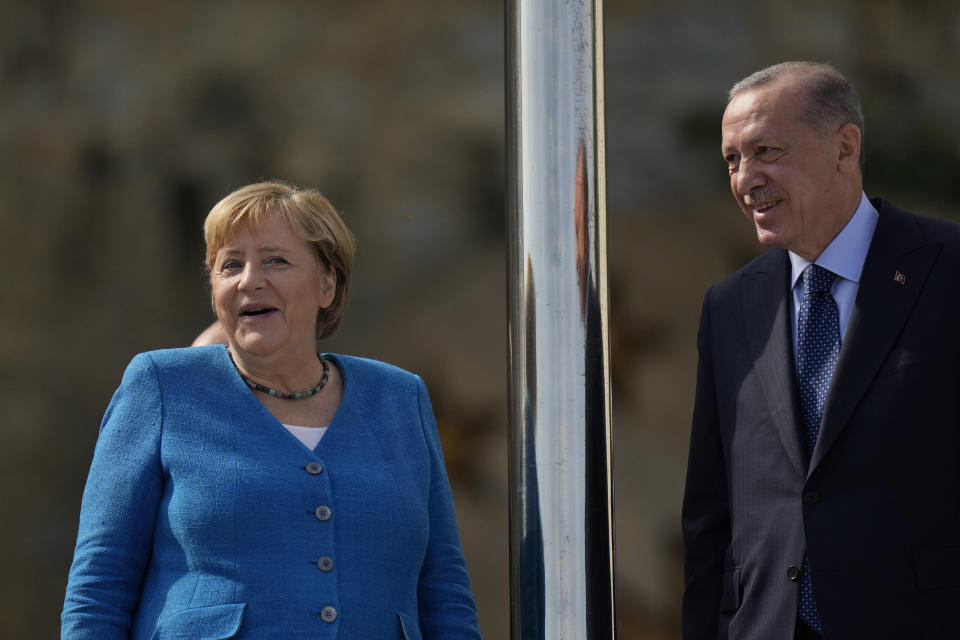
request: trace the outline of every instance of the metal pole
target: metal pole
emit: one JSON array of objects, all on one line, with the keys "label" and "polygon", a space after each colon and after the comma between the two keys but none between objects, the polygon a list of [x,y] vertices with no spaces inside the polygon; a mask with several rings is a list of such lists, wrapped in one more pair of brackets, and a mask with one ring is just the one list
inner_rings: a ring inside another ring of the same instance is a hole
[{"label": "metal pole", "polygon": [[606,264],[602,47],[602,0],[506,0],[507,84],[509,363],[511,637],[515,640],[616,638],[616,634]]}]

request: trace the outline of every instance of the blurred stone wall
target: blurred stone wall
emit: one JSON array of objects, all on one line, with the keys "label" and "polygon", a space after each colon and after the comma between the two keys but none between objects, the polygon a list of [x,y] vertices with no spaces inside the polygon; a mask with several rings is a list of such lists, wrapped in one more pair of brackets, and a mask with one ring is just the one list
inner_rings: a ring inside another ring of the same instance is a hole
[{"label": "blurred stone wall", "polygon": [[[212,318],[202,271],[201,222],[212,204],[231,189],[260,178],[277,177],[322,189],[341,210],[360,242],[346,325],[324,348],[388,360],[424,375],[434,400],[485,637],[508,638],[505,323],[503,5],[495,1],[277,0],[271,3],[1,0],[0,11],[0,338],[0,545],[8,551],[0,583],[0,638],[55,638],[84,479],[103,410],[128,360],[139,351],[187,344]],[[605,4],[611,314],[619,596],[621,639],[677,638],[681,579],[678,522],[696,358],[694,341],[700,300],[706,287],[757,253],[752,231],[729,197],[718,147],[725,88],[759,66],[790,58],[832,60],[860,87],[867,116],[868,192],[892,196],[899,205],[936,215],[956,216],[959,191],[960,9],[952,3],[914,0],[713,3],[706,0],[610,0]]]}]

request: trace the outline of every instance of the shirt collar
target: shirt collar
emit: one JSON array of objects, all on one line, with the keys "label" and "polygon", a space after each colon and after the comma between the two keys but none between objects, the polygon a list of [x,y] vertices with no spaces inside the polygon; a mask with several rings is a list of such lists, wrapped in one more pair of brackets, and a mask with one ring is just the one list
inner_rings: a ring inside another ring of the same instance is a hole
[{"label": "shirt collar", "polygon": [[[816,259],[815,263],[847,280],[858,283],[860,278],[865,260],[876,226],[879,214],[863,192],[860,202],[852,217],[841,231]],[[791,287],[795,286],[803,271],[812,262],[792,252],[788,252],[792,268]]]}]

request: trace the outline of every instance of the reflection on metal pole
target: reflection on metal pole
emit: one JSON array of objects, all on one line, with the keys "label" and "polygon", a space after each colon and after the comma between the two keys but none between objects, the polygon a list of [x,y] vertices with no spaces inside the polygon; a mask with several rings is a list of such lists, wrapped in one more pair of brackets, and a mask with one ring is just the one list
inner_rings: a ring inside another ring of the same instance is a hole
[{"label": "reflection on metal pole", "polygon": [[506,0],[509,287],[511,636],[515,640],[616,638],[607,309],[602,58],[602,0]]}]

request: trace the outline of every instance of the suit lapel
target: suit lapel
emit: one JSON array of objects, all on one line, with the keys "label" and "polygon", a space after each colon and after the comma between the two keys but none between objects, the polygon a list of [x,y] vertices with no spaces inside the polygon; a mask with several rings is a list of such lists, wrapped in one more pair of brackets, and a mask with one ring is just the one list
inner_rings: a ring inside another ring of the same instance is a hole
[{"label": "suit lapel", "polygon": [[927,243],[914,219],[908,214],[879,201],[874,203],[880,214],[874,236],[864,264],[858,292],[831,386],[826,399],[820,433],[810,464],[811,473],[825,456],[843,429],[894,344],[916,301],[939,250],[939,245]]},{"label": "suit lapel", "polygon": [[807,474],[807,456],[800,439],[797,415],[796,389],[791,331],[791,309],[789,295],[789,263],[785,250],[768,253],[770,259],[762,261],[755,269],[744,274],[744,307],[745,329],[761,387],[775,427],[789,458],[801,476]]}]

